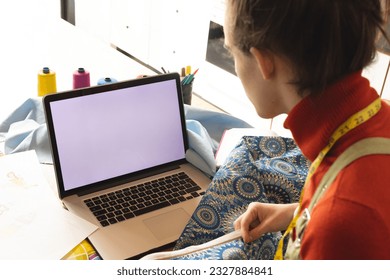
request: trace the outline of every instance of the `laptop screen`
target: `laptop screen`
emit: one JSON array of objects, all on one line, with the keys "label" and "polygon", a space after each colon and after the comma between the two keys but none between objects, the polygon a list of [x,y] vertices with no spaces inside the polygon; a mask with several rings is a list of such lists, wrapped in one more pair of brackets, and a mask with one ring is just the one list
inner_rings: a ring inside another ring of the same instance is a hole
[{"label": "laptop screen", "polygon": [[106,86],[108,90],[97,93],[83,95],[51,101],[49,107],[53,129],[52,141],[56,147],[64,191],[70,190],[120,176],[177,161],[185,158],[185,145],[181,112],[181,100],[178,96],[177,83],[175,78],[166,80],[134,85],[130,82],[129,86],[112,88]]}]

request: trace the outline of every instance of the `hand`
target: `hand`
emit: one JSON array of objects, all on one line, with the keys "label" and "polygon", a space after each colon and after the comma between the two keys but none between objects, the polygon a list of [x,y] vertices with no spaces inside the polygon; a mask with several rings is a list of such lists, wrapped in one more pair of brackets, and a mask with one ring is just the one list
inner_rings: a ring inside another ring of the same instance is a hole
[{"label": "hand", "polygon": [[234,223],[234,227],[236,230],[241,229],[241,234],[243,238],[244,242],[251,242],[259,238],[264,234],[270,232],[275,232],[287,229],[287,228],[293,217],[295,209],[298,207],[298,203],[292,204],[271,204],[254,202],[249,204],[247,211],[240,216]]}]

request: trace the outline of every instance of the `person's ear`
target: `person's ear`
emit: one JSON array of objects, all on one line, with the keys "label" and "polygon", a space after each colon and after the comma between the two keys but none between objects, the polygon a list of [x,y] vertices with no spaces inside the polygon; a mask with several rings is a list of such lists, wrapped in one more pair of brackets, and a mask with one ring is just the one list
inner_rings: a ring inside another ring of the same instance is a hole
[{"label": "person's ear", "polygon": [[254,57],[256,60],[261,73],[262,73],[264,79],[266,80],[271,79],[273,75],[275,70],[274,58],[272,53],[268,51],[260,51],[259,49],[252,47],[251,49],[250,47],[250,52]]}]

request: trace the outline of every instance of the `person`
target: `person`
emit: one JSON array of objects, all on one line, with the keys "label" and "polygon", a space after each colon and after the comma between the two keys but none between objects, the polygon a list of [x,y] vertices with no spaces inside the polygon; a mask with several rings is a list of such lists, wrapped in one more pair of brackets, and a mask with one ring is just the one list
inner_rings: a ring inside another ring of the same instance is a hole
[{"label": "person", "polygon": [[[280,205],[275,204],[251,203],[246,211],[234,223],[235,229],[240,229],[244,242],[251,242],[267,232],[288,231],[289,244],[298,238],[290,225],[296,215],[300,215],[308,206],[322,177],[343,151],[360,140],[372,137],[390,138],[390,106],[383,101],[367,79],[362,76],[362,71],[375,59],[378,34],[386,36],[383,27],[388,1],[371,0],[227,0],[224,28],[226,47],[234,58],[236,72],[249,99],[260,117],[271,118],[281,114],[288,114],[283,126],[290,130],[295,141],[303,153],[312,163],[318,158],[306,181],[300,203]],[[298,259],[390,259],[390,155],[376,154],[359,158],[339,172],[336,178],[314,207],[303,234],[299,240],[300,249]],[[351,123],[350,118],[356,114],[359,121]],[[362,113],[371,111],[367,116]],[[348,125],[341,126],[346,120]]]}]

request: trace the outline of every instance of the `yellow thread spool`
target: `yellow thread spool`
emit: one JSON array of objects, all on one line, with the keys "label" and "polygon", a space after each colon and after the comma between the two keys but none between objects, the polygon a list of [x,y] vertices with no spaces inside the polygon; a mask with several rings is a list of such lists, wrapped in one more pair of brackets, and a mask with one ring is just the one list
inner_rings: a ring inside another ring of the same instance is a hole
[{"label": "yellow thread spool", "polygon": [[43,67],[43,69],[39,71],[38,76],[38,96],[43,96],[49,94],[55,93],[57,91],[56,82],[56,74],[53,70],[52,72],[48,67]]},{"label": "yellow thread spool", "polygon": [[185,74],[188,75],[190,75],[192,71],[191,70],[191,66],[186,66],[185,70]]}]

